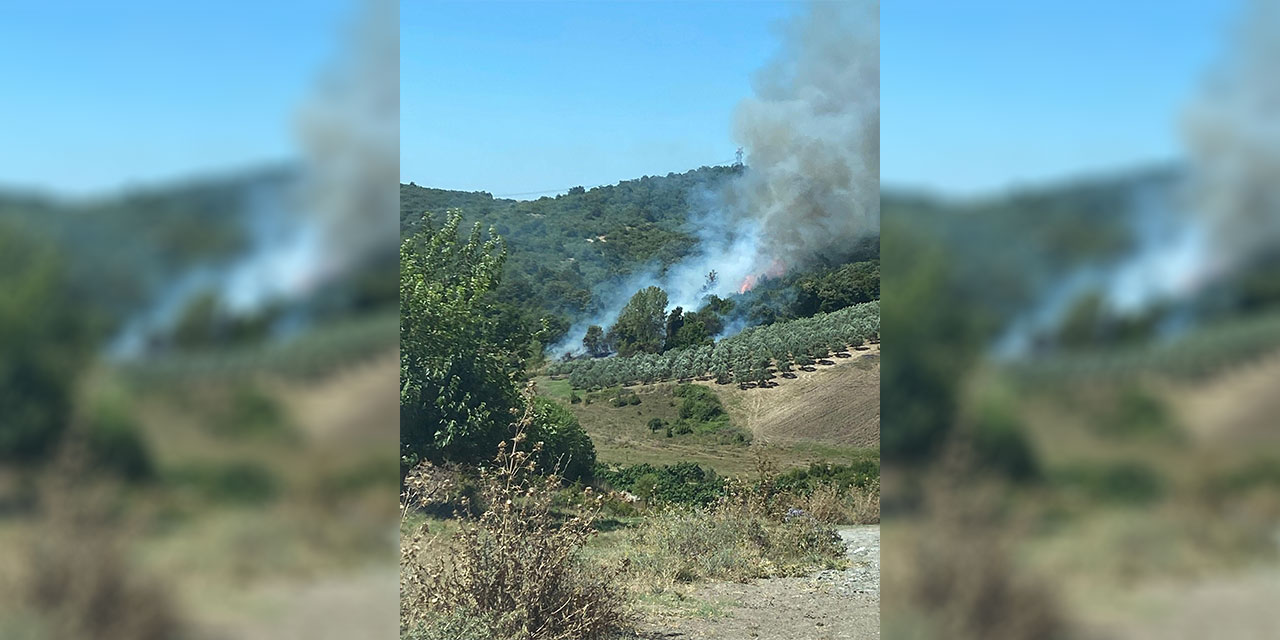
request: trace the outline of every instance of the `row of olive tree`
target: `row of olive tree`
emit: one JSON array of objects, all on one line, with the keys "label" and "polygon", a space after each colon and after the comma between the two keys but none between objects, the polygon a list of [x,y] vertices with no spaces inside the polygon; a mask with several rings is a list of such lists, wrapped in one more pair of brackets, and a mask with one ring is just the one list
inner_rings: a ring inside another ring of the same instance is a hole
[{"label": "row of olive tree", "polygon": [[879,301],[873,301],[816,316],[751,328],[711,345],[703,345],[658,353],[642,353],[629,357],[579,360],[555,363],[547,367],[550,375],[567,375],[574,388],[593,389],[621,385],[712,376],[719,382],[765,382],[771,378],[773,366],[783,375],[798,366],[807,366],[830,354],[879,339]]}]

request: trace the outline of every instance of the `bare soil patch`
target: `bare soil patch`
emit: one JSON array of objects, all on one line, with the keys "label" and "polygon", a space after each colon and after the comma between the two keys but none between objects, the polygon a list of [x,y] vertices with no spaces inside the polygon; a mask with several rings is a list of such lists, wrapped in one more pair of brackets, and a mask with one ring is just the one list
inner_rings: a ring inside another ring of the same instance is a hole
[{"label": "bare soil patch", "polygon": [[659,619],[649,621],[642,625],[640,637],[652,639],[678,638],[682,640],[738,640],[750,638],[785,640],[849,640],[879,637],[879,580],[880,562],[879,525],[843,527],[838,531],[845,543],[848,565],[846,569],[823,571],[803,578],[779,578],[760,580],[747,584],[716,582],[699,587],[694,597],[711,604],[724,614],[707,619]]}]

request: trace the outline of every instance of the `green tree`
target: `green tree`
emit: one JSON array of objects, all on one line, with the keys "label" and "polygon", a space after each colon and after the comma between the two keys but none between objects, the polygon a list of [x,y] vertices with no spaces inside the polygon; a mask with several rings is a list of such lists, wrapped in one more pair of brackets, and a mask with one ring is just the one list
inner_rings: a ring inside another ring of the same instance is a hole
[{"label": "green tree", "polygon": [[606,355],[610,352],[610,348],[602,328],[598,325],[590,325],[583,340],[584,346],[589,354],[594,357],[602,357]]},{"label": "green tree", "polygon": [[514,379],[521,362],[513,362],[492,312],[493,307],[486,294],[498,283],[506,253],[504,242],[491,230],[486,240],[478,223],[464,243],[457,240],[461,216],[453,211],[439,228],[430,216],[425,216],[416,234],[402,242],[400,286],[401,314],[401,436],[402,464],[406,469],[422,459],[465,461],[487,459],[506,436],[523,404]]},{"label": "green tree", "polygon": [[685,323],[682,306],[676,306],[668,316],[666,324],[665,344],[668,349],[673,348],[676,336]]},{"label": "green tree", "polygon": [[70,422],[76,381],[90,359],[92,342],[89,324],[72,296],[62,264],[53,248],[0,224],[0,408],[0,461],[37,462],[49,455]]},{"label": "green tree", "polygon": [[667,293],[658,287],[650,286],[636,293],[622,310],[616,323],[609,330],[610,342],[615,344],[619,355],[628,356],[637,353],[660,353],[664,346],[666,314],[665,310],[668,300]]},{"label": "green tree", "polygon": [[556,470],[568,480],[588,480],[596,462],[596,453],[593,443],[572,412],[562,405],[543,398],[535,398],[533,402],[533,421],[527,434],[529,443],[542,442],[543,446],[538,460],[538,470],[546,472]]}]

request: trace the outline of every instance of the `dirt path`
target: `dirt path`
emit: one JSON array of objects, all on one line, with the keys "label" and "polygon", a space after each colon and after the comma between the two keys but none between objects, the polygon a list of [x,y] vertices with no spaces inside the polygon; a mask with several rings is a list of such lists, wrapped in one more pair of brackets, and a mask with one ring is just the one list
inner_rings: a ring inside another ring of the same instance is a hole
[{"label": "dirt path", "polygon": [[666,621],[645,627],[641,637],[652,639],[707,640],[738,640],[750,638],[785,640],[850,640],[879,637],[880,525],[841,527],[838,531],[844,541],[850,564],[848,569],[824,571],[804,578],[781,578],[762,580],[749,584],[713,583],[699,589],[695,597],[723,608],[725,615],[709,619]]}]

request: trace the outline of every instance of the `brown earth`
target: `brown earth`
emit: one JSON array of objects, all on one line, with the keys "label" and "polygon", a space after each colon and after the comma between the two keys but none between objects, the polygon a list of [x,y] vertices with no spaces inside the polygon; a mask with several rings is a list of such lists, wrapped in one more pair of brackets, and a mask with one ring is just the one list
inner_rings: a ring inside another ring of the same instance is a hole
[{"label": "brown earth", "polygon": [[841,527],[838,531],[844,541],[849,565],[846,569],[823,571],[807,577],[765,579],[746,584],[717,582],[700,587],[695,594],[696,599],[713,604],[720,614],[709,618],[693,619],[653,619],[642,626],[640,637],[648,639],[715,640],[738,640],[754,638],[773,640],[846,640],[879,638],[880,525]]},{"label": "brown earth", "polygon": [[792,444],[806,442],[843,446],[876,447],[880,441],[880,345],[871,345],[866,351],[855,350],[828,360],[829,365],[818,364],[813,371],[797,371],[794,379],[777,378],[777,386],[742,389],[735,385],[717,385],[710,383],[725,403],[735,424],[743,425],[751,431],[756,441],[765,444]]}]

